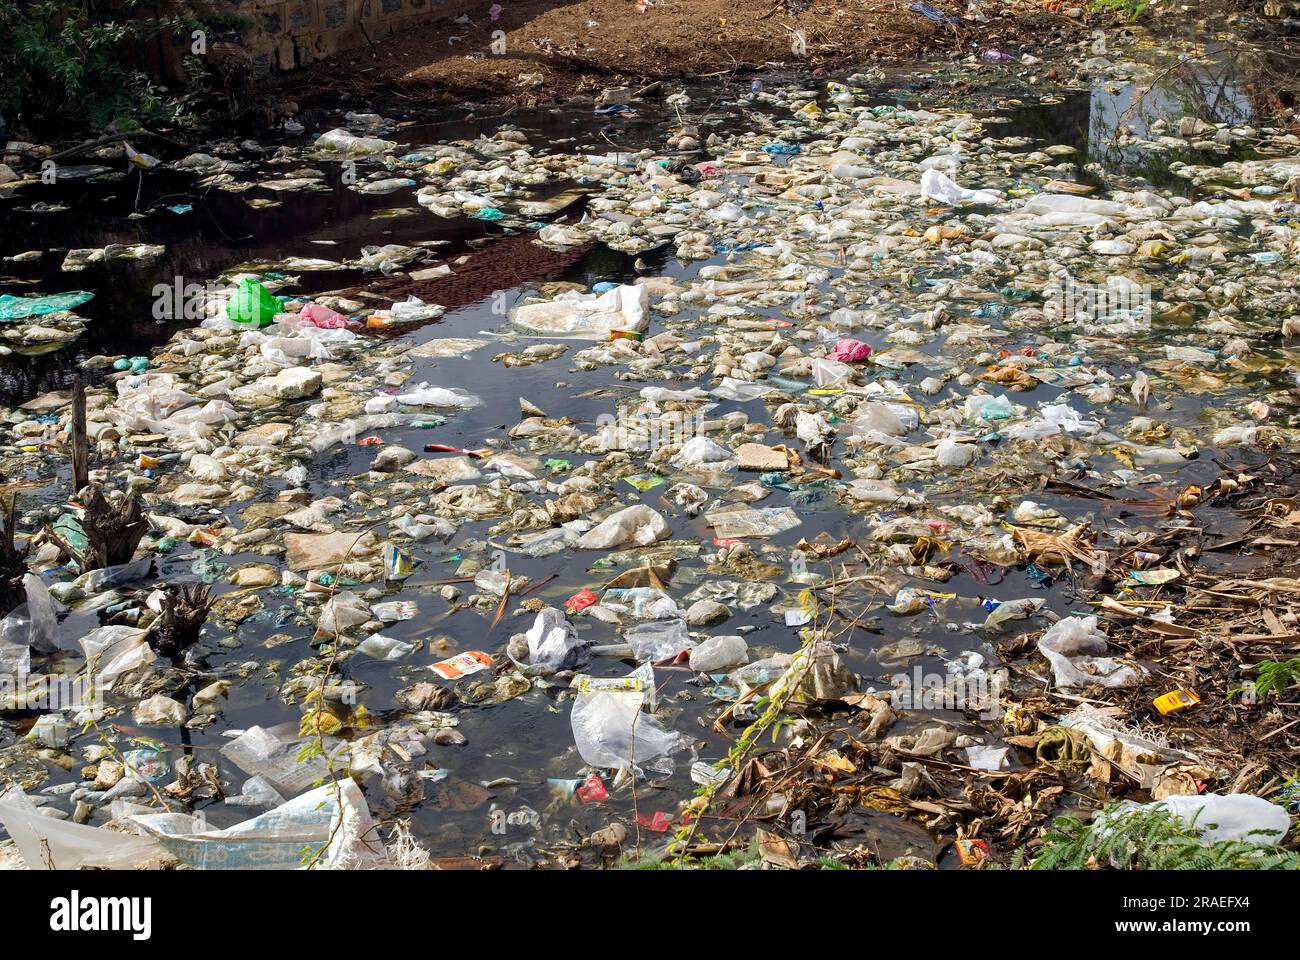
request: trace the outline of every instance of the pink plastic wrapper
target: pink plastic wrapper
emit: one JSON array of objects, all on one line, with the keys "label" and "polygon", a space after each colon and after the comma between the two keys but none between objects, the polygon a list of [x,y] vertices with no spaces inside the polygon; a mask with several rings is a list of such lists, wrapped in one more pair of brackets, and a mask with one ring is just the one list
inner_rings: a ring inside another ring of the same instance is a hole
[{"label": "pink plastic wrapper", "polygon": [[828,355],[829,359],[841,362],[858,362],[867,360],[872,352],[871,345],[852,339],[839,340]]},{"label": "pink plastic wrapper", "polygon": [[310,302],[301,309],[299,316],[303,321],[319,328],[332,329],[339,329],[347,327],[348,321],[346,317],[324,306]]}]

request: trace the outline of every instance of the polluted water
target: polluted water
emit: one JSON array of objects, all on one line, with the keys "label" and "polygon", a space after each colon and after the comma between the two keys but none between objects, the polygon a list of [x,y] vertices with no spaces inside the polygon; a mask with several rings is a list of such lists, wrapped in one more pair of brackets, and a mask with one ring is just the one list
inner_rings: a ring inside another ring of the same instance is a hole
[{"label": "polluted water", "polygon": [[[1245,110],[1213,122],[1166,105],[1148,123],[1130,123],[1137,80],[1156,71],[1113,54],[1092,63],[1093,88],[930,99],[882,73],[667,85],[656,94],[457,123],[355,111],[277,141],[219,141],[187,154],[82,163],[41,188],[35,154],[0,189],[5,280],[0,305],[6,416],[0,441],[6,504],[0,657],[14,677],[0,729],[0,821],[28,867],[608,865],[744,847],[755,835],[764,864],[952,865],[1006,857],[1080,799],[1067,785],[1102,776],[1129,812],[1168,798],[1189,824],[1209,808],[1217,825],[1204,839],[1277,842],[1290,826],[1286,801],[1231,788],[1239,768],[1222,745],[1170,735],[1168,721],[1227,706],[1227,689],[1178,681],[1209,607],[1250,596],[1255,610],[1297,593],[1244,550],[1253,520],[1234,505],[1270,482],[1273,454],[1296,445],[1300,137]],[[1294,636],[1294,615],[1255,633]],[[1149,643],[1118,642],[1137,625]]]}]

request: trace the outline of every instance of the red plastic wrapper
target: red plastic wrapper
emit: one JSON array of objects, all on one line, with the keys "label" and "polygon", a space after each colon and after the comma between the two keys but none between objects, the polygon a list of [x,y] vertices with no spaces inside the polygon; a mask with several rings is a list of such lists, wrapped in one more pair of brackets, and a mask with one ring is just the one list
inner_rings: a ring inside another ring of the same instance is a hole
[{"label": "red plastic wrapper", "polygon": [[598,599],[598,595],[589,589],[584,589],[571,597],[565,604],[565,610],[571,614],[574,614],[596,603]]},{"label": "red plastic wrapper", "polygon": [[601,778],[597,774],[593,774],[578,787],[576,794],[583,803],[602,802],[608,798],[608,793]]},{"label": "red plastic wrapper", "polygon": [[654,832],[666,832],[672,824],[673,818],[671,814],[663,811],[657,811],[652,814],[638,813],[635,820],[643,827]]}]

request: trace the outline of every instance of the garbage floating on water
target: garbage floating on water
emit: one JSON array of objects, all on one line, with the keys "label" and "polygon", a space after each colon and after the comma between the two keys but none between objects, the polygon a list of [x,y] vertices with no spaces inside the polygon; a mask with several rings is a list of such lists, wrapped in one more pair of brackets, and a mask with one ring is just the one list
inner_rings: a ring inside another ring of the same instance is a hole
[{"label": "garbage floating on water", "polygon": [[[1241,840],[1276,854],[1291,821],[1282,800],[1297,738],[1271,707],[1295,689],[1296,545],[1294,271],[1300,141],[1279,127],[1165,125],[1169,140],[1228,139],[1240,160],[1188,153],[1158,182],[1028,122],[1023,111],[883,103],[870,76],[724,85],[718,124],[679,92],[661,106],[616,90],[593,108],[643,142],[540,137],[524,115],[455,138],[370,113],[277,148],[273,165],[227,149],[159,162],[257,210],[297,210],[329,200],[341,167],[359,175],[336,193],[373,233],[323,233],[212,268],[153,342],[87,360],[84,410],[57,384],[23,396],[6,417],[0,460],[18,498],[0,553],[0,663],[32,683],[6,692],[0,816],[27,866],[384,866],[413,852],[378,840],[374,825],[410,816],[411,842],[433,857],[493,856],[530,866],[717,854],[738,826],[765,865],[1006,865],[1015,852],[1040,863],[1111,824],[1102,797],[1134,803],[1207,846]],[[87,273],[158,261],[172,246],[72,248],[52,265]],[[0,320],[38,321],[89,302],[90,293],[0,297]],[[94,694],[65,704],[28,704],[65,680]],[[1012,66],[999,49],[971,47],[972,70]],[[910,10],[946,29],[954,15],[917,3]],[[84,443],[86,478],[71,481],[73,447]]]}]

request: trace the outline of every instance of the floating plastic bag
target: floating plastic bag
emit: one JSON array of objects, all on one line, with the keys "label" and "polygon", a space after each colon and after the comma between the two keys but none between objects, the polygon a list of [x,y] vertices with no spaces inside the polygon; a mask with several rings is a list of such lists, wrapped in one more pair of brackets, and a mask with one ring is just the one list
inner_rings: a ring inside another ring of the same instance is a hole
[{"label": "floating plastic bag", "polygon": [[327,784],[245,822],[220,830],[204,830],[204,820],[180,814],[135,815],[128,818],[156,840],[168,853],[194,869],[296,869],[308,866],[327,869],[371,869],[391,866],[359,785],[346,776],[331,784]]},{"label": "floating plastic bag", "polygon": [[222,755],[250,775],[260,775],[276,790],[291,798],[320,779],[329,777],[329,768],[325,758],[317,754],[300,758],[300,753],[307,740],[298,738],[285,740],[274,731],[254,725],[220,749]]},{"label": "floating plastic bag", "polygon": [[695,647],[695,641],[690,638],[685,621],[679,618],[637,624],[624,632],[623,638],[632,648],[633,653],[637,660],[654,662],[674,657],[683,650],[689,650]]},{"label": "floating plastic bag", "polygon": [[671,532],[668,523],[658,512],[643,504],[638,504],[616,512],[585,533],[575,544],[579,549],[608,549],[629,544],[647,546],[659,540],[667,539]]},{"label": "floating plastic bag", "polygon": [[[642,711],[644,705],[654,708],[655,675],[649,664],[643,664],[625,678],[602,679],[580,675],[572,682],[579,692],[571,710],[571,726],[578,751],[584,762],[592,766],[623,770],[650,764],[688,746],[686,738],[663,727],[658,719]],[[659,763],[654,769],[665,769]]]},{"label": "floating plastic bag", "polygon": [[923,173],[921,179],[921,195],[947,204],[954,205],[969,202],[984,204],[995,204],[1000,202],[1002,198],[998,193],[991,191],[966,189],[958,185],[947,176],[938,170],[930,169]]},{"label": "floating plastic bag", "polygon": [[445,388],[432,386],[425,382],[421,382],[412,389],[397,396],[398,402],[410,406],[430,406],[434,407],[466,409],[478,406],[482,403],[481,399],[459,388]]},{"label": "floating plastic bag", "polygon": [[561,295],[548,302],[522,305],[516,309],[512,319],[517,325],[542,334],[601,340],[614,331],[642,332],[649,326],[648,302],[649,290],[645,285],[621,285],[599,295],[583,294],[573,291]]},{"label": "floating plastic bag", "polygon": [[734,453],[731,449],[703,436],[695,436],[687,441],[670,461],[677,467],[708,467],[716,469],[731,469],[735,467]]},{"label": "floating plastic bag", "polygon": [[232,297],[226,306],[226,317],[233,323],[256,327],[269,326],[283,309],[281,302],[255,278],[247,277],[240,281]]},{"label": "floating plastic bag", "polygon": [[348,318],[340,313],[315,303],[308,303],[301,310],[298,316],[305,322],[322,329],[341,329],[348,327]]},{"label": "floating plastic bag", "polygon": [[979,449],[975,444],[967,443],[959,443],[946,437],[938,443],[935,449],[936,459],[940,466],[947,468],[968,466],[976,459],[979,453]]},{"label": "floating plastic bag", "polygon": [[273,808],[286,803],[285,798],[278,793],[265,779],[259,776],[253,776],[243,783],[240,795],[228,795],[225,799],[225,803],[229,806],[239,806]]},{"label": "floating plastic bag", "polygon": [[345,633],[369,621],[373,617],[369,605],[358,595],[349,591],[343,591],[332,597],[323,605],[317,623],[317,636],[331,636]]},{"label": "floating plastic bag", "polygon": [[900,437],[904,436],[919,425],[919,416],[915,410],[899,404],[891,404],[879,402],[869,402],[860,405],[857,410],[858,416],[853,425],[853,435],[870,437],[872,433],[878,432],[890,437]]},{"label": "floating plastic bag", "polygon": [[[1242,841],[1263,844],[1279,843],[1290,828],[1290,817],[1285,809],[1262,798],[1247,794],[1210,795],[1172,796],[1158,802],[1146,804],[1125,803],[1117,813],[1120,817],[1133,812],[1162,808],[1181,821],[1200,830],[1202,842],[1209,844],[1222,841]],[[1107,817],[1103,814],[1098,820],[1103,829]]]},{"label": "floating plastic bag", "polygon": [[729,377],[723,377],[718,386],[711,391],[713,396],[723,399],[742,402],[760,399],[770,394],[778,392],[776,387],[760,383],[740,380]]},{"label": "floating plastic bag", "polygon": [[35,650],[39,653],[52,653],[58,649],[57,636],[57,619],[58,607],[42,580],[34,574],[27,574],[22,578],[27,600],[10,612],[0,623],[0,644],[21,646]]},{"label": "floating plastic bag", "polygon": [[392,152],[398,146],[395,142],[381,139],[357,136],[342,128],[335,128],[321,135],[315,142],[315,147],[319,150],[343,154],[350,156],[361,156]]},{"label": "floating plastic bag", "polygon": [[1009,418],[1015,414],[1015,407],[1005,395],[995,396],[978,394],[967,397],[964,406],[964,412],[967,419],[1000,420]]},{"label": "floating plastic bag", "polygon": [[831,359],[843,363],[864,362],[871,356],[872,348],[869,344],[853,339],[845,339],[837,342],[827,356]]},{"label": "floating plastic bag", "polygon": [[0,295],[0,323],[45,316],[53,313],[72,310],[93,298],[94,294],[86,291],[72,291],[67,293],[27,297]]},{"label": "floating plastic bag", "polygon": [[843,662],[839,655],[829,643],[819,640],[798,650],[790,657],[788,665],[769,690],[773,699],[786,698],[783,702],[800,703],[838,700],[858,687],[858,679]]},{"label": "floating plastic bag", "polygon": [[841,385],[849,380],[853,373],[853,368],[847,364],[834,359],[824,358],[817,358],[812,361],[812,377],[814,384],[818,387],[827,387]]},{"label": "floating plastic bag", "polygon": [[1005,624],[1015,621],[1026,619],[1036,614],[1045,604],[1045,600],[1034,598],[1022,598],[999,603],[991,611],[985,621],[984,628],[998,633],[1005,629]]},{"label": "floating plastic bag", "polygon": [[94,593],[124,585],[148,577],[151,571],[154,560],[153,555],[147,554],[126,563],[95,569],[79,577],[77,581],[79,586],[88,593]]},{"label": "floating plastic bag", "polygon": [[720,510],[705,514],[705,519],[713,527],[716,538],[765,537],[773,536],[800,525],[801,521],[796,512],[788,507],[754,509]]},{"label": "floating plastic bag", "polygon": [[397,661],[409,655],[415,649],[414,645],[406,641],[389,637],[377,633],[370,636],[357,645],[357,651],[367,656],[383,661]]},{"label": "floating plastic bag", "polygon": [[746,663],[749,657],[748,646],[744,639],[737,635],[713,636],[691,649],[689,665],[691,669],[698,673],[715,673],[740,666]]},{"label": "floating plastic bag", "polygon": [[119,625],[96,628],[81,638],[80,643],[87,661],[86,673],[93,678],[95,687],[104,690],[111,690],[120,677],[153,667],[158,658],[146,640],[148,631]]},{"label": "floating plastic bag", "polygon": [[406,300],[395,302],[389,310],[390,315],[395,322],[402,323],[411,323],[434,319],[441,316],[445,312],[445,308],[437,304],[428,304],[411,294]]},{"label": "floating plastic bag", "polygon": [[0,819],[30,870],[120,869],[130,869],[151,859],[167,857],[167,851],[153,839],[52,818],[41,814],[40,810],[19,787],[13,786],[0,797]]},{"label": "floating plastic bag", "polygon": [[566,669],[575,669],[587,660],[587,643],[580,638],[577,631],[560,610],[551,606],[539,611],[532,626],[526,633],[531,667],[553,672]]},{"label": "floating plastic bag", "polygon": [[639,619],[660,620],[678,618],[682,617],[682,612],[677,606],[674,600],[663,591],[652,587],[635,587],[631,588],[613,588],[606,590],[602,598],[602,604],[620,613],[627,613]]}]

